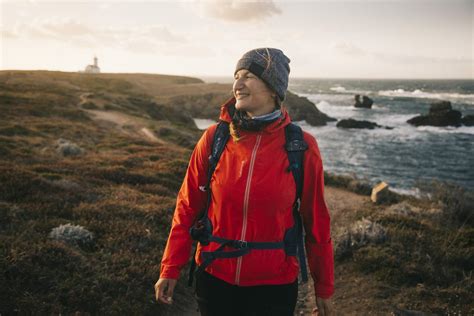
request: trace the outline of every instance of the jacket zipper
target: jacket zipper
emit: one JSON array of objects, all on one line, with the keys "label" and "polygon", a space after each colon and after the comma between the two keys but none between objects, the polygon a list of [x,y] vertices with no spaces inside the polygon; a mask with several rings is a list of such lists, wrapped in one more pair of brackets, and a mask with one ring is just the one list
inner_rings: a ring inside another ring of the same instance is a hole
[{"label": "jacket zipper", "polygon": [[[246,185],[244,197],[243,214],[243,222],[241,236],[240,240],[244,241],[246,233],[247,225],[247,220],[248,206],[250,190],[251,182],[255,161],[258,148],[262,137],[261,135],[257,135],[257,140],[252,152],[247,180]],[[237,262],[235,281],[236,285],[239,285],[240,281],[240,276],[242,261],[242,257],[238,257]]]}]

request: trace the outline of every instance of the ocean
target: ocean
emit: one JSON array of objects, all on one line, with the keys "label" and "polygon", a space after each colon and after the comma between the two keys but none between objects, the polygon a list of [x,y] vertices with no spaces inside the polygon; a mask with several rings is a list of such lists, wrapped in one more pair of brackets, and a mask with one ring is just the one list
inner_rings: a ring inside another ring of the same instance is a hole
[{"label": "ocean", "polygon": [[[431,103],[442,100],[450,101],[453,109],[461,111],[463,115],[474,114],[474,80],[380,80],[338,79],[290,79],[289,90],[312,101],[319,110],[338,120],[350,118],[375,122],[380,125],[392,127],[394,129],[344,129],[336,127],[336,122],[330,122],[327,126],[314,127],[304,122],[296,122],[317,139],[322,156],[325,170],[337,174],[350,175],[373,184],[383,181],[389,184],[391,189],[400,193],[418,195],[420,187],[426,186],[433,180],[453,183],[469,189],[474,189],[474,127],[415,127],[405,122],[416,115],[428,113]],[[354,108],[354,94],[366,95],[375,101],[371,109]],[[205,127],[207,121],[198,121],[199,127]]]}]

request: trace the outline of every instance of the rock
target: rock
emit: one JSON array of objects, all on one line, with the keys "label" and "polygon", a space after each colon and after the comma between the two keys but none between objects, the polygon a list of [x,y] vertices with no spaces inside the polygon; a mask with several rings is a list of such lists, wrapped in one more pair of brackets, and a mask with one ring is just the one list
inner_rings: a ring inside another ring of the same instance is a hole
[{"label": "rock", "polygon": [[398,202],[399,198],[399,195],[389,190],[389,185],[383,181],[378,184],[372,189],[371,197],[371,201],[377,204],[389,204],[393,203]]},{"label": "rock", "polygon": [[364,95],[363,97],[362,95],[362,103],[360,100],[360,95],[358,94],[356,95],[355,96],[355,102],[354,106],[358,108],[371,108],[373,104],[373,100],[370,98]]},{"label": "rock", "polygon": [[457,126],[455,127],[461,126],[462,122],[462,116],[461,112],[452,109],[451,103],[448,101],[440,101],[442,102],[432,103],[428,115],[420,115],[412,118],[407,121],[407,123],[417,126]]},{"label": "rock", "polygon": [[288,91],[285,100],[283,104],[287,109],[293,121],[298,121],[305,120],[309,124],[313,126],[322,126],[331,121],[337,121],[337,119],[330,117],[318,109],[315,104],[310,101],[305,97],[301,97]]},{"label": "rock", "polygon": [[360,121],[352,119],[344,119],[339,121],[336,125],[337,127],[344,128],[348,128],[367,129],[372,129],[376,128],[381,127],[383,127],[373,122],[367,121]]},{"label": "rock", "polygon": [[388,184],[384,182],[382,182],[378,184],[372,189],[371,198],[372,202],[376,203],[382,199],[382,196],[388,192]]},{"label": "rock", "polygon": [[432,103],[430,107],[429,113],[435,115],[439,113],[442,115],[442,113],[453,109],[450,102],[448,101],[439,101],[441,102]]},{"label": "rock", "polygon": [[474,115],[467,115],[462,118],[462,124],[464,124],[466,126],[474,126]]}]

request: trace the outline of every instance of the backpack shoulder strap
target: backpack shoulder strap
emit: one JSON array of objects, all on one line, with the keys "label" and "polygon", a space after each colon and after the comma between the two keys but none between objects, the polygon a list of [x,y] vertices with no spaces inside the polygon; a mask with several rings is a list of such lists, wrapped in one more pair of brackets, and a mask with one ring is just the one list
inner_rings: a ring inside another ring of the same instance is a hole
[{"label": "backpack shoulder strap", "polygon": [[209,161],[208,176],[206,185],[206,189],[209,191],[210,182],[218,162],[224,150],[226,144],[229,138],[230,133],[229,130],[229,124],[224,121],[220,121],[218,124],[214,134],[213,141],[211,149],[211,153],[209,157]]},{"label": "backpack shoulder strap", "polygon": [[289,163],[288,171],[292,171],[296,186],[296,196],[293,211],[296,233],[296,243],[298,259],[299,259],[302,282],[306,282],[308,279],[306,260],[304,249],[304,240],[303,223],[299,211],[300,203],[303,187],[303,181],[304,173],[303,166],[304,154],[308,147],[306,141],[305,143],[302,128],[293,123],[291,123],[285,127],[285,133],[286,141],[285,148],[287,152]]},{"label": "backpack shoulder strap", "polygon": [[209,164],[207,174],[207,181],[205,186],[205,190],[207,193],[207,200],[205,208],[202,214],[199,218],[203,218],[207,216],[207,214],[211,199],[211,192],[210,183],[214,172],[218,162],[223,152],[230,135],[229,128],[229,124],[224,121],[219,121],[214,134],[213,138],[213,142],[211,148],[211,153],[209,157]]},{"label": "backpack shoulder strap", "polygon": [[[204,189],[207,193],[207,198],[205,207],[201,214],[198,217],[198,221],[201,220],[206,219],[208,215],[208,210],[210,205],[211,199],[211,192],[210,183],[214,172],[218,162],[224,150],[226,144],[229,138],[230,133],[229,128],[229,124],[224,121],[219,121],[215,130],[211,147],[211,153],[209,156],[209,165],[207,173],[207,181]],[[194,273],[196,266],[196,262],[194,259],[197,250],[197,246],[195,246],[193,255],[190,266],[188,282],[188,286],[192,285]],[[191,235],[193,235],[192,231],[193,229],[192,227],[190,230]],[[212,234],[212,226],[210,229]]]},{"label": "backpack shoulder strap", "polygon": [[308,149],[308,145],[304,140],[302,128],[297,125],[293,123],[291,123],[285,127],[286,144],[285,146],[290,164],[288,171],[292,171],[295,180],[296,186],[296,193],[297,191],[296,199],[299,200],[301,196],[302,192],[303,180],[303,166],[304,152]]}]

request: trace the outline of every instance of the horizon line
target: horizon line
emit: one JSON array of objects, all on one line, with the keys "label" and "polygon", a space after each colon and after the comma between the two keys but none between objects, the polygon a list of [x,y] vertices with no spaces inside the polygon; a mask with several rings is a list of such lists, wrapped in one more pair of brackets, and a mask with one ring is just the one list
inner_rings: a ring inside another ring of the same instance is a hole
[{"label": "horizon line", "polygon": [[[303,80],[370,80],[474,80],[474,77],[454,77],[444,78],[434,77],[415,77],[411,78],[393,77],[333,77],[301,76],[296,77],[290,77],[290,79]],[[112,74],[130,74],[157,75],[170,76],[193,77],[197,77],[198,79],[205,78],[217,78],[221,79],[228,78],[231,82],[233,79],[231,75],[216,75],[194,74],[185,75],[181,74],[160,73],[136,72],[101,72],[98,74],[93,74],[91,75]],[[27,71],[34,71],[74,73],[82,73],[81,70],[73,71],[56,70],[44,69],[0,69],[0,72],[11,71],[16,71],[20,72]]]}]

